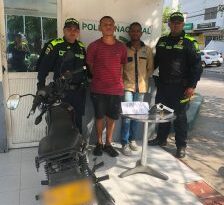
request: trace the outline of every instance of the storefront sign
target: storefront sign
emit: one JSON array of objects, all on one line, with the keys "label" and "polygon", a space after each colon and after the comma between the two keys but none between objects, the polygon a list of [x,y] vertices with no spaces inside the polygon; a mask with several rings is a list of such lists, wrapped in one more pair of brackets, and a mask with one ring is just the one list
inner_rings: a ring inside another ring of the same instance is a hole
[{"label": "storefront sign", "polygon": [[187,30],[192,30],[193,28],[193,23],[185,23],[184,28],[185,32]]},{"label": "storefront sign", "polygon": [[216,22],[211,22],[209,23],[197,24],[197,28],[200,29],[208,28],[215,27]]},{"label": "storefront sign", "polygon": [[[90,43],[94,41],[102,36],[101,32],[98,30],[99,24],[99,22],[97,21],[85,20],[81,20],[80,23],[80,40],[84,42],[86,46]],[[115,35],[117,39],[125,43],[129,40],[128,34],[129,26],[131,24],[127,23],[117,22],[116,24],[116,28]],[[141,24],[143,28],[142,30],[143,32],[141,39],[147,44],[149,43],[152,31],[152,26],[144,26],[144,24]]]}]

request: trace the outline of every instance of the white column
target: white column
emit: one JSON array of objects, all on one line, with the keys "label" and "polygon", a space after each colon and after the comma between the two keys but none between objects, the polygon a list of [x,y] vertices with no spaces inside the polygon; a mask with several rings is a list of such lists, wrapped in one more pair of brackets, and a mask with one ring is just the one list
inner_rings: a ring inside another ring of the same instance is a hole
[{"label": "white column", "polygon": [[62,16],[62,10],[63,12],[62,7],[63,5],[62,0],[57,0],[57,31],[58,37],[62,37],[63,35],[63,30],[62,32],[63,27]]},{"label": "white column", "polygon": [[5,152],[8,150],[7,147],[7,143],[6,124],[4,101],[5,102],[4,96],[3,77],[2,69],[4,65],[5,69],[6,67],[6,42],[5,33],[4,8],[4,4],[3,0],[0,0],[0,152]]},{"label": "white column", "polygon": [[6,66],[6,44],[5,27],[4,8],[4,4],[3,0],[0,0],[0,82],[1,82],[3,77],[2,74],[2,67],[3,65],[6,69],[7,64]]},{"label": "white column", "polygon": [[26,25],[25,19],[25,15],[23,15],[23,33],[26,37],[26,26],[25,23]]},{"label": "white column", "polygon": [[41,47],[45,46],[44,45],[44,41],[43,30],[43,17],[40,17],[41,23]]}]

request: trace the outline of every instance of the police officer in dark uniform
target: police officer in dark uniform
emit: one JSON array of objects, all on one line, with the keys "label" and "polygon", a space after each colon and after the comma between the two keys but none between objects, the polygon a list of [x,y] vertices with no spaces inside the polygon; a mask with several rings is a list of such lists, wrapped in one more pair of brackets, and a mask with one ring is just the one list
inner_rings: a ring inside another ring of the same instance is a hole
[{"label": "police officer in dark uniform", "polygon": [[[183,31],[184,21],[183,13],[175,12],[170,15],[169,26],[171,31],[169,35],[160,38],[156,46],[155,64],[155,68],[159,67],[159,74],[156,98],[156,103],[161,103],[175,110],[176,118],[174,122],[175,137],[177,149],[176,156],[177,158],[181,158],[185,157],[186,142],[187,136],[187,119],[186,112],[187,104],[193,95],[198,81],[199,81],[202,72],[200,51],[199,50],[198,45],[194,38],[189,36]],[[156,145],[165,146],[167,143],[167,138],[170,130],[171,122],[158,124],[157,137],[153,140],[151,140],[147,143],[151,146]]]},{"label": "police officer in dark uniform", "polygon": [[[75,18],[70,18],[65,21],[63,32],[65,37],[52,40],[48,45],[46,49],[44,54],[39,61],[38,68],[38,78],[37,89],[40,89],[45,86],[45,80],[49,72],[53,70],[54,74],[54,80],[58,79],[67,69],[74,71],[75,74],[73,75],[72,80],[66,94],[65,101],[70,103],[74,107],[75,113],[75,122],[81,134],[82,132],[82,116],[84,115],[85,107],[86,89],[85,87],[87,79],[86,64],[86,52],[83,43],[77,40],[80,33],[79,23]],[[69,62],[65,62],[65,56],[69,53],[71,54]]]}]

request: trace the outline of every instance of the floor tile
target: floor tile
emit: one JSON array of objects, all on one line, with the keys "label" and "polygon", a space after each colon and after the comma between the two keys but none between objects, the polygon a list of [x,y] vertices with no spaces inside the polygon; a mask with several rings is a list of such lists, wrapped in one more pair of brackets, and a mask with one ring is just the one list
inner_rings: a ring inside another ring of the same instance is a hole
[{"label": "floor tile", "polygon": [[214,196],[221,195],[216,191],[204,181],[196,181],[198,182],[193,182],[186,184],[187,189],[196,195],[197,197],[202,198],[206,198]]},{"label": "floor tile", "polygon": [[17,163],[21,161],[21,149],[12,149],[14,150],[9,150],[9,152],[5,153],[0,153],[0,164],[5,165],[3,164],[8,164]]},{"label": "floor tile", "polygon": [[13,175],[20,176],[21,163],[20,162],[16,162],[14,163],[3,163],[1,164],[0,162],[0,177],[5,176],[11,176]]},{"label": "floor tile", "polygon": [[40,169],[38,173],[36,169],[34,163],[35,162],[27,160],[29,161],[22,161],[21,164],[21,184],[20,188],[23,189],[33,188],[37,188],[41,187],[40,183],[42,182],[40,181],[45,179],[45,175],[42,167]]},{"label": "floor tile", "polygon": [[29,189],[24,189],[20,191],[20,205],[40,205],[41,203],[41,202],[36,200],[35,197],[35,196],[39,194],[41,190],[41,188],[31,188]]},{"label": "floor tile", "polygon": [[19,205],[19,191],[6,191],[8,192],[4,192],[0,193],[0,205]]},{"label": "floor tile", "polygon": [[0,177],[0,193],[3,192],[5,192],[18,191],[20,186],[20,176],[2,176],[4,177]]},{"label": "floor tile", "polygon": [[204,181],[197,181],[199,182],[194,182],[186,184],[186,188],[198,197],[201,202],[205,205],[224,205],[224,196],[223,196],[215,190]]},{"label": "floor tile", "polygon": [[[110,157],[104,153],[103,156],[97,158],[97,163],[104,161],[105,165],[96,171],[96,175],[99,177],[109,174],[110,178],[111,179],[101,182],[109,192],[115,199],[117,205],[161,205],[165,204],[172,205],[201,205],[195,194],[185,189],[184,183],[201,179],[200,177],[184,164],[168,153],[159,147],[150,147],[147,152],[148,157],[147,160],[148,165],[161,172],[169,176],[169,180],[165,181],[145,174],[137,174],[123,178],[118,177],[121,173],[129,168],[135,167],[136,161],[140,159],[141,155],[141,151],[137,152],[131,157],[127,157],[121,154],[115,158]],[[12,150],[5,155],[0,155],[0,161],[3,165],[0,162],[0,199],[4,193],[8,193],[3,200],[0,200],[0,205],[38,205],[41,203],[35,200],[35,195],[47,187],[40,186],[40,181],[45,179],[45,176],[42,165],[39,173],[36,171],[34,158],[35,158],[37,152],[37,148],[25,148],[27,149],[16,150]],[[92,151],[90,149],[89,162],[91,168],[93,166],[95,157],[91,155]],[[17,174],[14,176],[6,176],[5,173],[12,174]],[[118,150],[121,148],[119,144],[115,144]],[[11,193],[11,198],[9,193]]]},{"label": "floor tile", "polygon": [[24,161],[33,161],[34,163],[35,159],[36,155],[37,157],[38,152],[38,148],[34,147],[35,148],[26,148],[21,150],[21,160]]},{"label": "floor tile", "polygon": [[208,198],[201,201],[203,201],[203,205],[224,205],[224,196],[218,196],[220,197],[216,197]]}]

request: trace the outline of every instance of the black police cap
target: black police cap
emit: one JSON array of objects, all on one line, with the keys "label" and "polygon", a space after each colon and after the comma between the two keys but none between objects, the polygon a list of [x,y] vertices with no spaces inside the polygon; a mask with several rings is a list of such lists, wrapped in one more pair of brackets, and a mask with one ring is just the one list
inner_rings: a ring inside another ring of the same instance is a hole
[{"label": "black police cap", "polygon": [[65,21],[64,28],[68,28],[74,26],[78,28],[79,30],[79,23],[76,19],[72,18],[69,18]]},{"label": "black police cap", "polygon": [[171,14],[169,20],[172,21],[177,21],[184,22],[184,17],[182,13],[180,12],[175,12]]}]

